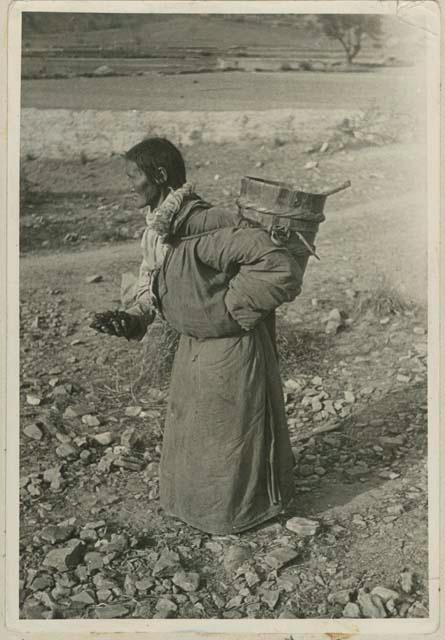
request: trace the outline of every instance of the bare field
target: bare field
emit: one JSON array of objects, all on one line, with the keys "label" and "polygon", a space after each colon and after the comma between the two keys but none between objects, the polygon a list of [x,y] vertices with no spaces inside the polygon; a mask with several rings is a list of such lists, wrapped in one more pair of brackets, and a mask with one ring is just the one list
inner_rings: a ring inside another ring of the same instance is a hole
[{"label": "bare field", "polygon": [[191,74],[176,76],[162,76],[157,74],[127,77],[24,80],[22,84],[22,107],[33,107],[43,109],[63,108],[76,110],[95,109],[157,111],[155,110],[174,111],[182,110],[203,111],[260,110],[294,108],[298,109],[357,108],[364,109],[372,107],[400,110],[414,110],[421,107],[421,96],[425,95],[422,76],[417,69],[409,67],[400,69],[383,69],[379,71],[348,73],[326,73],[294,72],[260,73],[238,72]]}]

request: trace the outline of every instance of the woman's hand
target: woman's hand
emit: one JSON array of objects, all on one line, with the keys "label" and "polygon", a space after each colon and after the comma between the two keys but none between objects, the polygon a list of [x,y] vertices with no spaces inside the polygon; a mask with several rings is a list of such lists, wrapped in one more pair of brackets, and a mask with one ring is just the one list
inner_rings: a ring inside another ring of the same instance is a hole
[{"label": "woman's hand", "polygon": [[130,314],[124,311],[116,310],[112,311],[107,311],[99,313],[95,313],[93,320],[89,326],[99,332],[120,337],[124,337],[128,340],[134,339],[139,341],[144,335],[146,330],[146,326],[139,317]]}]

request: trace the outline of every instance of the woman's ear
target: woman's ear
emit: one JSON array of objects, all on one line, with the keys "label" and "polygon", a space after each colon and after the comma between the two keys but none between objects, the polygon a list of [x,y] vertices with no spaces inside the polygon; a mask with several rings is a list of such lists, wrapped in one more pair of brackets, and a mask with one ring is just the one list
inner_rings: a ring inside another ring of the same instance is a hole
[{"label": "woman's ear", "polygon": [[157,175],[158,181],[162,184],[166,183],[168,179],[168,177],[166,169],[163,167],[161,166],[157,168]]}]

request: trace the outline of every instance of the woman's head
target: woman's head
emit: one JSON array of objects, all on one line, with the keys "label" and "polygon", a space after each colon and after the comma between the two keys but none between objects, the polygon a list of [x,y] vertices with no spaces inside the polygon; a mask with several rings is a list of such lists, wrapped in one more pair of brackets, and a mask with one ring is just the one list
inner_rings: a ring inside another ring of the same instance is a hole
[{"label": "woman's head", "polygon": [[148,205],[155,207],[165,198],[170,188],[176,189],[182,186],[186,180],[185,164],[180,152],[167,138],[153,137],[144,140],[131,148],[125,155],[127,173],[139,198],[139,207]]}]

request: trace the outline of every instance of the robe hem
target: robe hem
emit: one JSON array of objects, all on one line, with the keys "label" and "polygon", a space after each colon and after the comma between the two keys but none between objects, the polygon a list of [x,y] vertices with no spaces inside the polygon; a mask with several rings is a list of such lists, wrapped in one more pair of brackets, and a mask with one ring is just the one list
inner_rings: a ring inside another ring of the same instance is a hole
[{"label": "robe hem", "polygon": [[247,523],[232,527],[216,528],[196,524],[192,520],[179,515],[162,507],[166,515],[176,518],[191,526],[204,532],[214,535],[224,535],[242,533],[255,527],[273,518],[282,515],[288,505],[284,506],[281,502],[274,507],[270,509],[265,513],[252,520]]}]

